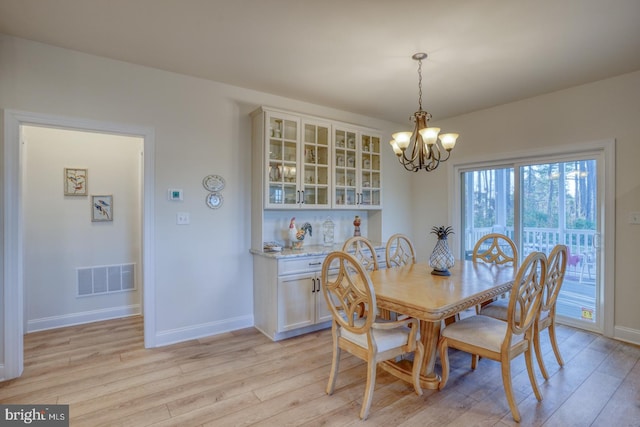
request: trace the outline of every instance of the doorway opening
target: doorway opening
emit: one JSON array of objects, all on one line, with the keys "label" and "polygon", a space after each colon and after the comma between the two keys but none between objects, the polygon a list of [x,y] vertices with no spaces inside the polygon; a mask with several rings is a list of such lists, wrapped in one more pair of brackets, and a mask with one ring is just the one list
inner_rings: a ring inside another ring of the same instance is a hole
[{"label": "doorway opening", "polygon": [[143,138],[134,136],[29,125],[23,125],[21,135],[23,157],[22,170],[23,277],[25,333],[142,314],[141,258],[142,222],[141,207]]},{"label": "doorway opening", "polygon": [[[135,184],[140,188],[138,197],[140,238],[138,242],[140,254],[139,281],[142,292],[142,311],[144,319],[144,335],[145,347],[155,347],[155,296],[153,262],[154,256],[153,234],[154,226],[154,197],[154,133],[150,128],[8,110],[4,110],[4,195],[3,199],[4,227],[4,281],[4,333],[2,345],[2,351],[4,355],[4,371],[0,373],[0,378],[8,379],[20,376],[24,365],[23,335],[26,329],[24,308],[25,296],[24,252],[25,246],[25,202],[23,194],[27,172],[25,166],[27,160],[22,138],[25,128],[31,127],[48,128],[132,137],[138,141],[142,140],[142,150],[138,159],[139,169],[139,178]],[[42,198],[46,210],[47,198],[56,196],[43,193]],[[86,214],[90,221],[92,215],[89,202],[86,206]],[[63,175],[58,175],[59,189],[62,193]],[[114,198],[114,212],[117,216],[117,198]],[[73,164],[68,164],[70,168],[84,169]],[[91,175],[89,175],[89,191],[91,191]]]}]

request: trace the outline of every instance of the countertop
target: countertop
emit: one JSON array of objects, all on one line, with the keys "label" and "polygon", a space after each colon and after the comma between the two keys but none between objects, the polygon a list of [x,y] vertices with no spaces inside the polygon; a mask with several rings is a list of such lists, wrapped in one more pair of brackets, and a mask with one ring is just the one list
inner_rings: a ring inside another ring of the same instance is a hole
[{"label": "countertop", "polygon": [[[333,251],[341,250],[343,243],[339,243],[332,246],[314,245],[305,245],[300,249],[283,248],[281,252],[267,252],[261,249],[250,249],[250,254],[271,258],[292,258],[296,257],[319,256],[326,255]],[[385,249],[385,243],[377,242],[371,242],[375,249]]]}]

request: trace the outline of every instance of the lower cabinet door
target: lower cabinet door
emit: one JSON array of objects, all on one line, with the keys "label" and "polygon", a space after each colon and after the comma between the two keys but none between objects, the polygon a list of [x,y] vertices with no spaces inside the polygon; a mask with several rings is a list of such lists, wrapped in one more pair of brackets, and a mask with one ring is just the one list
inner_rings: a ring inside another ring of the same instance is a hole
[{"label": "lower cabinet door", "polygon": [[[316,294],[316,322],[320,323],[328,321],[332,319],[332,315],[329,309],[321,287],[321,276],[319,273],[315,281],[317,282],[315,296]],[[329,276],[333,280],[338,275],[334,274]]]},{"label": "lower cabinet door", "polygon": [[315,322],[316,297],[317,293],[313,290],[319,286],[319,282],[316,278],[315,274],[305,274],[303,275],[294,275],[279,279],[278,284],[278,331],[281,332],[313,325]]}]

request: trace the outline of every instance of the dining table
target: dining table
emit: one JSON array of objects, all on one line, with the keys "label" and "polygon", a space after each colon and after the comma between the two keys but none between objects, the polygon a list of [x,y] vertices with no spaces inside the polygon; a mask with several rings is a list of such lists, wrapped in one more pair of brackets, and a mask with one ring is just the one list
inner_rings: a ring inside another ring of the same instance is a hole
[{"label": "dining table", "polygon": [[[458,259],[449,270],[450,276],[432,274],[432,268],[426,263],[418,263],[372,271],[369,275],[374,288],[378,308],[413,317],[420,320],[420,338],[424,346],[424,355],[420,372],[420,382],[422,387],[428,389],[437,389],[440,381],[440,376],[435,372],[437,348],[441,328],[444,321],[453,321],[459,313],[509,292],[512,286],[517,270],[515,266],[491,264]],[[412,362],[405,360],[383,362],[381,367],[394,375],[411,382]]]}]

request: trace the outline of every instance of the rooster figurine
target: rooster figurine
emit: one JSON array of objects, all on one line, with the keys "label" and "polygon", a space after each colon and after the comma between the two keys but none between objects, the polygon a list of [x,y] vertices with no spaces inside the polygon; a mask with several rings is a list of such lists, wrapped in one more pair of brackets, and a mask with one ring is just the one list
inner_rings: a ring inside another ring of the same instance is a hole
[{"label": "rooster figurine", "polygon": [[307,222],[303,224],[301,228],[296,231],[296,240],[292,242],[292,245],[294,249],[301,249],[307,232],[308,232],[311,237],[312,235],[312,227],[310,223]]}]

